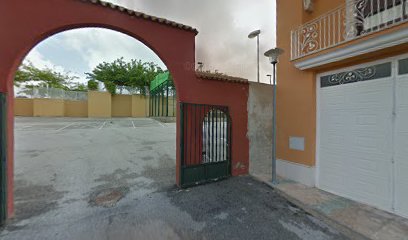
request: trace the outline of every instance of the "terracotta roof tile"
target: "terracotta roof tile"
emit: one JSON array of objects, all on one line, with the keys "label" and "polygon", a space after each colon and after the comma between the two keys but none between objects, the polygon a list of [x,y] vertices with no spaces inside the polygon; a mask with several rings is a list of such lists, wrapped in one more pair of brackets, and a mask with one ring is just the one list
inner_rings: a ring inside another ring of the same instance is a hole
[{"label": "terracotta roof tile", "polygon": [[193,32],[198,35],[198,30],[190,26],[189,26],[165,19],[139,12],[116,5],[112,3],[110,3],[100,0],[81,0],[79,1],[86,2],[96,4],[97,4],[104,7],[108,7],[112,9],[117,10],[128,15],[133,16],[144,18],[144,19],[163,24],[167,25],[184,30]]},{"label": "terracotta roof tile", "polygon": [[196,71],[196,76],[199,78],[209,80],[213,80],[229,82],[236,83],[248,83],[248,80],[243,78],[236,77],[230,76],[220,73],[215,73],[199,71]]}]

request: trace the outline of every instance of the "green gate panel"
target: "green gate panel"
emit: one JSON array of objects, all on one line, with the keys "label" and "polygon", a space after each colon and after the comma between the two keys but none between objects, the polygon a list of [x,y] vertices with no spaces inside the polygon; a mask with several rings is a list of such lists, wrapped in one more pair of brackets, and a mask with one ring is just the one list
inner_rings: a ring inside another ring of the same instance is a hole
[{"label": "green gate panel", "polygon": [[220,162],[222,163],[218,163],[210,164],[206,166],[207,170],[207,177],[209,180],[213,180],[222,179],[227,177],[230,175],[229,172],[229,166],[228,162]]},{"label": "green gate panel", "polygon": [[186,187],[189,186],[197,185],[205,181],[206,177],[206,171],[205,166],[197,165],[199,166],[189,167],[184,167],[182,171],[182,186]]},{"label": "green gate panel", "polygon": [[7,184],[6,186],[7,179],[6,174],[7,160],[6,162],[7,154],[7,139],[6,135],[7,127],[7,113],[6,94],[0,92],[0,176],[0,225],[4,224],[7,217]]},{"label": "green gate panel", "polygon": [[223,162],[219,163],[205,164],[189,167],[182,167],[182,187],[186,187],[193,186],[205,183],[219,180],[224,179],[230,176],[229,166],[228,162]]}]

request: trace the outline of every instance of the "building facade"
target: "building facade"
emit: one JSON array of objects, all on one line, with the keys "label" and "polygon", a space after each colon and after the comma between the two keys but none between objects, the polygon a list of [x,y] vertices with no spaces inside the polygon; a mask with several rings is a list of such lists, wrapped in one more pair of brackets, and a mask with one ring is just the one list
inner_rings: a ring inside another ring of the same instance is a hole
[{"label": "building facade", "polygon": [[360,202],[365,203],[402,216],[408,217],[408,126],[408,0],[277,0],[277,45],[286,51],[278,63],[277,123],[278,131],[277,154],[277,170],[279,175]]}]

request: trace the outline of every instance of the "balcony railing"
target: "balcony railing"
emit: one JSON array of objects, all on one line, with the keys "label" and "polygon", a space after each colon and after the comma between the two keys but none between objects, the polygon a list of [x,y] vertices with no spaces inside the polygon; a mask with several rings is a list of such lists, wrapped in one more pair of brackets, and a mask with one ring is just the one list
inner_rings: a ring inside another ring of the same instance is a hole
[{"label": "balcony railing", "polygon": [[345,4],[291,31],[291,59],[295,60],[341,44],[397,25],[408,21],[408,0],[346,0]]}]

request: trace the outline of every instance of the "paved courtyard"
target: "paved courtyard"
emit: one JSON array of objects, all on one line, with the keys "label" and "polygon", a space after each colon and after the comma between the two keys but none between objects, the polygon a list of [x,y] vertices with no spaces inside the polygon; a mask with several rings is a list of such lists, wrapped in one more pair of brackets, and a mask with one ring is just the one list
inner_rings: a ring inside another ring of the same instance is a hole
[{"label": "paved courtyard", "polygon": [[175,187],[175,139],[176,127],[175,123],[163,123],[150,119],[110,119],[106,120],[54,118],[16,118],[15,127],[15,195],[16,217],[0,233],[0,239],[31,239],[116,239],[261,239],[346,239],[343,235],[290,203],[280,196],[272,189],[248,176],[238,177],[215,183],[182,190]]}]

